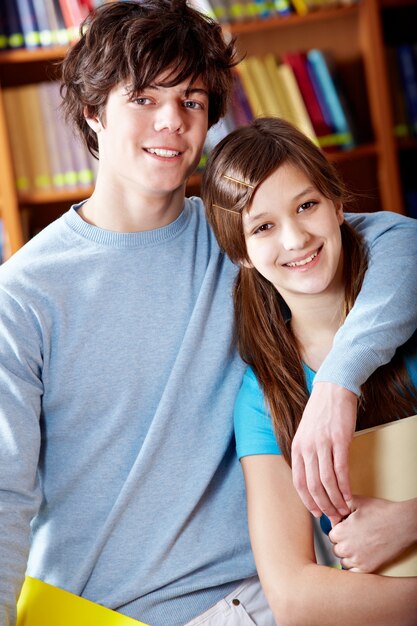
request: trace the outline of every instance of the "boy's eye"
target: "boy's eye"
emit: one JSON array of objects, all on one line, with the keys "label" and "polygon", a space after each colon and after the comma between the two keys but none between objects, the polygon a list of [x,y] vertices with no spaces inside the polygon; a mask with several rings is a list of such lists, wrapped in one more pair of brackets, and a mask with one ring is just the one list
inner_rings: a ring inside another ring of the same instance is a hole
[{"label": "boy's eye", "polygon": [[145,105],[150,103],[151,101],[151,99],[145,96],[140,96],[142,97],[138,97],[133,100],[134,103],[140,105]]},{"label": "boy's eye", "polygon": [[189,100],[188,100],[184,102],[184,106],[185,108],[196,109],[202,109],[203,107],[204,106],[200,103],[195,101]]}]

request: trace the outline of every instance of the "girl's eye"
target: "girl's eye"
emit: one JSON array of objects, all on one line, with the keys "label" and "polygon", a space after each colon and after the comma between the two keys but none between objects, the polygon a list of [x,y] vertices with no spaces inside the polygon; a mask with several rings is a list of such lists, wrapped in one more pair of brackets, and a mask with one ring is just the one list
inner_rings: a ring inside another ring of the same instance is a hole
[{"label": "girl's eye", "polygon": [[311,208],[317,204],[317,202],[313,201],[309,201],[300,205],[297,210],[298,213],[302,212],[310,208]]},{"label": "girl's eye", "polygon": [[257,227],[253,234],[255,234],[267,231],[271,229],[272,228],[272,224],[271,223],[267,223],[265,224],[260,225],[262,226]]}]

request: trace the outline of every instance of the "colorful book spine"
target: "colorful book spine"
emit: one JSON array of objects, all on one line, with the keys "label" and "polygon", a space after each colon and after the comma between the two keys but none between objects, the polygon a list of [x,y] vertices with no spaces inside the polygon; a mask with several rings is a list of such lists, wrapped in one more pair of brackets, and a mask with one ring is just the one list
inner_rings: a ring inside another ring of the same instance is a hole
[{"label": "colorful book spine", "polygon": [[274,0],[273,5],[274,8],[276,13],[283,16],[293,13],[293,8],[291,3],[290,0]]},{"label": "colorful book spine", "polygon": [[25,41],[22,27],[18,10],[14,0],[3,0],[3,7],[5,18],[7,41],[7,47],[13,49],[23,48],[25,45]]},{"label": "colorful book spine", "polygon": [[50,23],[47,8],[47,2],[44,0],[32,0],[33,8],[38,28],[39,42],[42,47],[48,47],[54,43],[53,32]]},{"label": "colorful book spine", "polygon": [[4,4],[2,0],[0,3],[0,51],[8,48],[8,39],[7,22]]},{"label": "colorful book spine", "polygon": [[268,76],[271,89],[273,90],[280,109],[282,118],[288,121],[294,121],[292,118],[292,109],[291,104],[286,97],[285,93],[286,93],[278,70],[278,66],[276,58],[272,53],[268,53],[263,59],[264,66]]},{"label": "colorful book spine", "polygon": [[269,75],[264,62],[260,57],[252,56],[247,58],[249,72],[253,83],[258,93],[261,104],[263,116],[268,116],[283,117],[283,111],[279,101],[275,94]]},{"label": "colorful book spine", "polygon": [[59,156],[63,179],[63,185],[68,188],[76,188],[78,184],[79,176],[77,172],[77,166],[75,162],[71,145],[74,140],[72,133],[68,126],[63,119],[60,110],[60,105],[61,99],[59,91],[59,84],[56,82],[51,82],[45,88],[46,92],[47,90],[49,111],[51,116],[51,122],[57,130],[57,134],[59,143]]},{"label": "colorful book spine", "polygon": [[231,109],[234,122],[236,127],[247,125],[254,117],[246,94],[239,76],[236,72],[233,81],[233,85],[231,103]]},{"label": "colorful book spine", "polygon": [[299,86],[293,71],[292,67],[284,63],[278,65],[277,70],[282,89],[283,95],[287,103],[287,109],[291,111],[291,117],[287,120],[291,122],[317,145],[319,145],[313,126],[300,91]]},{"label": "colorful book spine", "polygon": [[316,135],[322,148],[328,148],[334,145],[334,136],[333,129],[328,125],[321,109],[319,102],[309,75],[307,63],[307,57],[306,52],[296,51],[282,53],[282,61],[291,67],[295,76],[307,110],[309,115]]},{"label": "colorful book spine", "polygon": [[20,101],[17,86],[3,89],[3,98],[12,158],[16,187],[18,191],[29,191],[31,184],[30,169],[28,159],[28,153],[25,147],[25,143],[21,140],[22,128],[22,115],[20,111]]},{"label": "colorful book spine", "polygon": [[62,143],[60,140],[60,135],[59,128],[55,121],[56,117],[54,109],[54,105],[51,97],[50,90],[55,87],[55,83],[44,82],[37,85],[38,92],[41,108],[41,112],[44,128],[50,166],[52,185],[55,189],[59,190],[65,187],[65,181],[64,168],[62,156],[63,154]]},{"label": "colorful book spine", "polygon": [[20,136],[25,143],[28,156],[30,171],[32,188],[36,191],[42,191],[49,190],[52,186],[51,171],[47,146],[46,141],[39,97],[38,92],[38,88],[36,84],[30,84],[18,88],[18,92],[20,101],[20,112],[22,116],[22,131]]},{"label": "colorful book spine", "polygon": [[53,34],[54,43],[61,45],[68,45],[72,40],[71,38],[72,32],[67,29],[63,16],[59,0],[45,0],[45,5],[48,12],[48,17]]},{"label": "colorful book spine", "polygon": [[254,117],[258,117],[264,115],[263,105],[259,96],[259,93],[255,84],[254,83],[249,67],[248,59],[244,58],[237,66],[237,71],[251,108]]},{"label": "colorful book spine", "polygon": [[32,0],[15,0],[17,9],[19,16],[24,38],[25,47],[30,48],[38,47],[40,44],[39,28],[37,22]]},{"label": "colorful book spine", "polygon": [[350,148],[354,147],[355,143],[348,115],[347,107],[344,103],[343,95],[337,86],[334,77],[334,72],[329,57],[323,51],[316,49],[312,49],[307,54],[308,67],[318,93],[323,103],[323,109],[330,118],[330,123],[337,136],[337,143],[345,148]]},{"label": "colorful book spine", "polygon": [[291,0],[293,7],[295,11],[298,15],[302,16],[306,15],[309,11],[309,8],[308,4],[306,0]]}]

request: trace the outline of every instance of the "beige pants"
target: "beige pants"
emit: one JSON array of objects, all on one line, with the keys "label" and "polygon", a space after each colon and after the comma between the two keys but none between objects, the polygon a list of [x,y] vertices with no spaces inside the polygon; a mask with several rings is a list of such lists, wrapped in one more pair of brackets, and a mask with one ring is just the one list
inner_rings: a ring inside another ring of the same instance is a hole
[{"label": "beige pants", "polygon": [[201,615],[188,622],[185,626],[277,626],[261,587],[258,577],[254,577],[247,580],[243,583],[234,591]]}]

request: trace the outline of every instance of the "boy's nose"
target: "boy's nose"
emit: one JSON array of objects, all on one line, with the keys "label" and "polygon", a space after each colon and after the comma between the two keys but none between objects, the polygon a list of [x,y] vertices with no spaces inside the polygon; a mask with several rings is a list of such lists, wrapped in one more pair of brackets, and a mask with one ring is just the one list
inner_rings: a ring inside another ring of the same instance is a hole
[{"label": "boy's nose", "polygon": [[178,133],[183,131],[183,119],[180,111],[176,105],[171,104],[167,104],[159,109],[157,113],[154,125],[156,131],[160,132],[161,131],[166,130],[170,133]]}]

